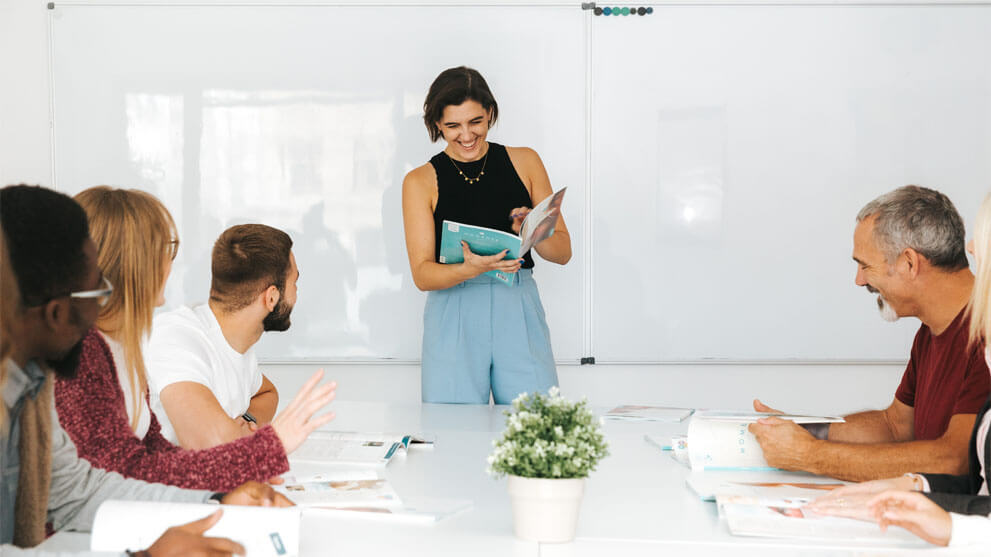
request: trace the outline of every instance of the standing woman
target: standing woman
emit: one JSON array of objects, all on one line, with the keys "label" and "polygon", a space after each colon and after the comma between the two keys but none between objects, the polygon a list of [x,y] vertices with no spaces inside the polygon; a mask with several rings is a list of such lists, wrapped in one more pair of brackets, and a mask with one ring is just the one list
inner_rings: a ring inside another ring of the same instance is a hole
[{"label": "standing woman", "polygon": [[[403,211],[407,250],[414,282],[420,290],[429,291],[424,314],[421,390],[423,402],[488,404],[490,392],[496,404],[506,404],[523,392],[545,391],[558,383],[545,315],[533,276],[534,261],[529,251],[518,260],[504,260],[505,252],[490,256],[475,255],[463,242],[464,263],[442,265],[438,260],[444,219],[518,234],[522,221],[531,208],[553,193],[550,182],[539,155],[530,148],[505,146],[487,141],[487,134],[498,118],[498,106],[485,80],[476,70],[462,66],[445,70],[433,81],[424,104],[424,120],[431,141],[443,138],[447,147],[428,162],[406,174],[403,185]],[[544,260],[563,265],[571,259],[570,235],[559,213],[555,233],[534,247]],[[484,273],[493,270],[517,274],[514,286],[507,286]]]},{"label": "standing woman", "polygon": [[[98,186],[84,191],[74,197],[88,214],[91,236],[97,246],[98,262],[110,292],[94,326],[83,339],[79,365],[73,379],[59,378],[54,389],[59,421],[77,447],[78,455],[98,467],[130,477],[187,488],[228,491],[247,481],[270,479],[288,470],[287,454],[300,445],[309,432],[330,420],[332,413],[306,420],[333,397],[332,385],[314,388],[320,372],[310,379],[286,410],[269,424],[255,431],[245,426],[241,439],[206,450],[186,450],[172,444],[162,436],[159,422],[149,408],[143,346],[151,329],[154,308],[164,304],[164,290],[179,243],[173,219],[162,203],[149,193]],[[315,407],[299,412],[310,401]]]}]

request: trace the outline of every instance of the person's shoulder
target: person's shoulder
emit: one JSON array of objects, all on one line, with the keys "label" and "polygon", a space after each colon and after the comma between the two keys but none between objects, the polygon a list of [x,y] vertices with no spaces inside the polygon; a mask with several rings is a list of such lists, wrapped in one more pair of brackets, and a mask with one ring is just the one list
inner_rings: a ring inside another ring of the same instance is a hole
[{"label": "person's shoulder", "polygon": [[404,181],[404,185],[420,188],[425,187],[436,186],[437,180],[436,171],[432,163],[428,162],[409,171],[406,175]]},{"label": "person's shoulder", "polygon": [[154,319],[148,347],[152,349],[157,345],[164,343],[168,344],[193,342],[206,339],[206,333],[209,329],[209,324],[201,313],[200,308],[191,308],[184,305],[173,310],[159,314]]},{"label": "person's shoulder", "polygon": [[532,148],[524,146],[504,146],[507,153],[513,160],[517,160],[526,163],[531,163],[540,161],[539,154]]}]

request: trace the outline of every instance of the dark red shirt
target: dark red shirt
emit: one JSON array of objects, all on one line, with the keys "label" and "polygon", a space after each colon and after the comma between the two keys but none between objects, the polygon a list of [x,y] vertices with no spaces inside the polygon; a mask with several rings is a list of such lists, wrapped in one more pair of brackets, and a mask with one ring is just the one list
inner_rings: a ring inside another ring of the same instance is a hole
[{"label": "dark red shirt", "polygon": [[942,334],[934,336],[928,326],[923,324],[916,334],[911,353],[911,357],[895,396],[897,400],[914,408],[914,440],[931,440],[939,438],[945,433],[951,417],[956,414],[977,414],[988,397],[991,380],[984,356],[984,343],[969,345],[969,318],[965,307]]},{"label": "dark red shirt", "polygon": [[274,429],[267,424],[252,435],[206,450],[187,450],[172,444],[162,436],[159,422],[152,411],[150,426],[144,438],[139,438],[131,428],[124,397],[110,349],[94,327],[84,338],[80,363],[74,379],[57,378],[55,389],[56,406],[60,423],[75,444],[80,457],[89,461],[95,467],[119,473],[127,477],[192,489],[203,489],[226,492],[249,480],[263,481],[286,472],[289,467],[285,450]]}]

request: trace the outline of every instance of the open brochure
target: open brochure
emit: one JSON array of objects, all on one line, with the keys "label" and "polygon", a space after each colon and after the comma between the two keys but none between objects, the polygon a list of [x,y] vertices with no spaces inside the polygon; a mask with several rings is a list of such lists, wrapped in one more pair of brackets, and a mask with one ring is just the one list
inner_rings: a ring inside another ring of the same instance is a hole
[{"label": "open brochure", "polygon": [[318,430],[310,435],[305,442],[288,457],[291,463],[310,463],[365,466],[385,466],[394,457],[414,447],[432,448],[434,442],[428,438],[404,434],[322,431]]},{"label": "open brochure", "polygon": [[[464,259],[461,241],[466,242],[472,252],[479,255],[495,255],[505,250],[509,250],[504,259],[519,259],[536,244],[551,236],[554,232],[566,188],[562,188],[545,199],[530,211],[522,223],[519,235],[499,230],[443,220],[439,259],[440,263],[451,264],[462,263]],[[487,274],[510,286],[515,285],[513,274],[490,270]]]},{"label": "open brochure", "polygon": [[772,471],[760,472],[731,472],[707,471],[705,472],[693,472],[686,480],[686,484],[704,501],[714,501],[721,496],[724,501],[735,496],[732,502],[740,503],[749,502],[754,503],[767,499],[778,501],[786,499],[806,501],[818,498],[833,489],[846,485],[843,481],[804,472]]},{"label": "open brochure", "polygon": [[634,405],[624,405],[612,409],[602,416],[603,420],[626,421],[650,421],[676,423],[680,422],[692,414],[693,410],[686,408]]},{"label": "open brochure", "polygon": [[258,507],[164,502],[108,500],[101,504],[95,516],[91,538],[91,551],[122,552],[128,549],[148,548],[170,527],[185,524],[205,517],[223,508],[222,518],[204,534],[210,537],[222,537],[232,539],[245,547],[247,555],[281,557],[299,555],[300,508]]},{"label": "open brochure", "polygon": [[343,518],[349,518],[425,524],[431,524],[456,515],[471,509],[474,504],[470,500],[421,497],[413,497],[403,501],[401,506],[379,507],[331,507],[321,506],[313,508],[313,512],[326,513],[333,513]]},{"label": "open brochure", "polygon": [[900,527],[891,526],[883,533],[877,523],[845,518],[819,515],[802,508],[802,504],[797,499],[764,500],[757,504],[743,504],[728,502],[720,503],[719,512],[733,535],[826,541],[875,545],[906,547],[923,547],[927,544],[919,538]]},{"label": "open brochure", "polygon": [[841,423],[845,421],[842,417],[768,413],[749,411],[732,411],[700,409],[695,411],[694,416],[700,418],[712,421],[716,421],[738,423],[751,423],[763,418],[775,417],[792,421],[799,424],[834,423]]},{"label": "open brochure", "polygon": [[687,438],[688,458],[692,470],[774,470],[765,460],[760,446],[754,435],[750,433],[748,426],[760,418],[775,416],[805,424],[843,422],[842,418],[817,416],[769,414],[753,412],[735,412],[704,410],[698,410],[693,415],[689,423]]},{"label": "open brochure", "polygon": [[297,505],[308,507],[394,507],[402,504],[398,495],[388,480],[379,476],[374,470],[339,470],[331,472],[302,477],[287,477],[285,483],[274,488],[284,494]]}]

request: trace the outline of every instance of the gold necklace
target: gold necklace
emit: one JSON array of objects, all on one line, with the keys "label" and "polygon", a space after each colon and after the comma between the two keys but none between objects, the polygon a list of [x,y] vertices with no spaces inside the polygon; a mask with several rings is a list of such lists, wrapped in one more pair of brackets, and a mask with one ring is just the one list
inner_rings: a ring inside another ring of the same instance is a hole
[{"label": "gold necklace", "polygon": [[480,172],[475,178],[470,178],[466,175],[463,172],[457,165],[454,160],[449,154],[447,155],[452,164],[458,172],[459,174],[469,185],[479,181],[484,174],[484,170],[487,160],[488,150],[486,150],[486,153],[483,157],[483,164]]}]

